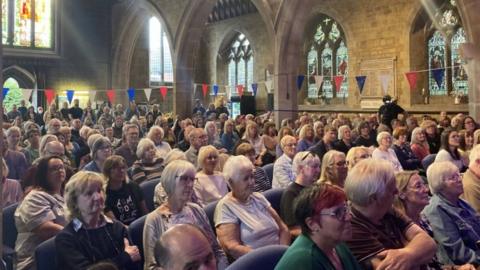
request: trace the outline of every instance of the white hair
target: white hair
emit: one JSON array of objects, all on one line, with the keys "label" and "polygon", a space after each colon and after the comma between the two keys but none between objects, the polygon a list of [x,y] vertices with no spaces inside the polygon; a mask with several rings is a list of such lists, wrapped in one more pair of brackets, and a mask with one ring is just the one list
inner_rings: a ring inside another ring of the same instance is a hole
[{"label": "white hair", "polygon": [[252,170],[255,168],[254,167],[251,161],[246,157],[242,155],[238,155],[240,156],[233,156],[229,157],[225,164],[224,163],[223,172],[224,178],[226,179],[229,186],[232,187],[232,184],[238,180],[239,180],[245,177],[245,175],[240,174],[244,171],[248,169]]},{"label": "white hair", "polygon": [[449,175],[459,172],[458,167],[450,161],[442,161],[440,162],[434,162],[428,167],[427,172],[427,176],[429,187],[432,194],[440,194],[445,186],[445,181]]}]

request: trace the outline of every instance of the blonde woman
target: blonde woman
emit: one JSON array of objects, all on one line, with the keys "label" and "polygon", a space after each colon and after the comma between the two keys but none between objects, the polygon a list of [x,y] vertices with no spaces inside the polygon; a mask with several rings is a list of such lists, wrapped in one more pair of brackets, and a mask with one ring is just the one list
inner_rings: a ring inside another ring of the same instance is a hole
[{"label": "blonde woman", "polygon": [[265,153],[266,149],[262,138],[259,133],[258,126],[255,122],[251,121],[249,121],[246,127],[245,133],[242,139],[246,140],[254,147],[256,155],[258,156]]},{"label": "blonde woman", "polygon": [[200,148],[198,156],[198,164],[201,169],[196,175],[197,180],[195,181],[194,188],[194,193],[198,204],[204,206],[223,197],[228,191],[227,184],[221,172],[215,170],[219,161],[219,151],[213,146],[209,145]]}]

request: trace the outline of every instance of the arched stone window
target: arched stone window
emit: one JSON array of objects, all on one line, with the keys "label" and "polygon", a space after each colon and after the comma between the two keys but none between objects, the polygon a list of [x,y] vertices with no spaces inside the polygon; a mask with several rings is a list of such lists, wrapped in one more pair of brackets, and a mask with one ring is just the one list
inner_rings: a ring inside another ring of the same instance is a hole
[{"label": "arched stone window", "polygon": [[173,82],[173,68],[172,59],[169,42],[164,28],[157,17],[151,17],[149,21],[149,80],[151,86],[158,86]]},{"label": "arched stone window", "polygon": [[[445,2],[441,8],[439,8],[435,15],[436,25],[431,25],[431,29],[426,47],[427,51],[429,72],[428,77],[428,87],[430,95],[446,95],[450,92],[463,93],[468,93],[468,79],[462,64],[458,50],[461,44],[466,42],[466,36],[456,6],[456,2],[453,0]],[[445,68],[442,75],[442,80],[440,86],[436,82],[434,74],[434,70],[440,69]]]},{"label": "arched stone window", "polygon": [[230,86],[243,85],[246,91],[252,91],[251,86],[253,82],[253,74],[254,60],[253,51],[251,45],[249,41],[243,33],[237,33],[229,44],[223,54],[224,54],[228,68],[227,80]]},{"label": "arched stone window", "polygon": [[42,50],[54,50],[56,45],[55,43],[56,15],[56,0],[2,0],[2,42],[5,47],[18,48],[24,48]]},{"label": "arched stone window", "polygon": [[[312,38],[306,42],[309,49],[306,56],[307,58],[308,88],[308,98],[318,98],[319,94],[325,98],[344,97],[348,97],[348,82],[347,78],[348,70],[348,51],[344,33],[340,25],[334,19],[322,13],[316,21],[318,21]],[[335,85],[332,77],[338,75],[343,75],[344,79],[340,91],[336,92]],[[319,92],[316,86],[314,76],[319,75],[324,76],[322,87]]]}]

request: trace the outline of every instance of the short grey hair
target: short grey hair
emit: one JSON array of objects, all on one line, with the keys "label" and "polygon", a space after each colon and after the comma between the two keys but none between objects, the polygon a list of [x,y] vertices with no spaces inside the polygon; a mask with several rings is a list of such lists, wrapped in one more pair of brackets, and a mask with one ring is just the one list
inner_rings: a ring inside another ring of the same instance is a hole
[{"label": "short grey hair", "polygon": [[196,171],[194,165],[187,161],[183,160],[174,160],[167,165],[163,171],[161,177],[160,181],[166,193],[169,198],[175,191],[176,185],[176,181],[177,177],[183,175],[188,172],[193,172],[194,175]]},{"label": "short grey hair", "polygon": [[478,144],[471,149],[469,156],[469,167],[474,167],[476,162],[480,159],[480,145]]},{"label": "short grey hair", "polygon": [[158,131],[161,135],[162,140],[164,137],[164,131],[162,127],[158,126],[155,125],[151,127],[147,135],[147,138],[152,139],[154,131]]},{"label": "short grey hair", "polygon": [[299,175],[300,173],[301,168],[305,167],[306,165],[312,161],[317,160],[320,164],[320,160],[318,156],[309,151],[303,151],[296,153],[296,154],[293,159],[292,165],[293,171],[297,174],[295,175]]},{"label": "short grey hair", "polygon": [[218,159],[219,153],[217,149],[213,146],[211,145],[207,145],[200,148],[198,153],[197,162],[199,168],[203,168],[205,163],[205,159],[212,153],[215,153],[217,156],[217,165],[218,163]]},{"label": "short grey hair", "polygon": [[385,193],[387,185],[391,182],[395,182],[394,170],[393,166],[390,162],[383,160],[365,159],[356,164],[357,165],[350,170],[346,179],[344,189],[349,200],[354,204],[365,207],[370,205],[372,196],[381,196]]},{"label": "short grey hair", "polygon": [[427,170],[427,177],[429,185],[430,191],[434,194],[440,194],[445,186],[445,180],[451,175],[459,171],[458,167],[450,161],[443,161],[441,162],[435,162],[430,165]]},{"label": "short grey hair", "polygon": [[140,159],[142,159],[144,154],[145,153],[147,148],[152,147],[156,150],[155,144],[154,143],[151,139],[147,138],[142,138],[138,143],[136,151],[136,156]]},{"label": "short grey hair", "polygon": [[343,139],[344,133],[347,129],[351,131],[350,127],[347,125],[343,125],[339,127],[338,132],[338,139],[341,140]]},{"label": "short grey hair", "polygon": [[177,160],[183,160],[187,161],[187,158],[184,152],[177,148],[175,148],[168,152],[169,153],[165,156],[164,163],[166,165],[167,165],[171,162]]},{"label": "short grey hair", "polygon": [[77,218],[83,221],[80,210],[78,206],[78,197],[82,194],[84,194],[87,188],[93,184],[98,184],[101,188],[105,197],[106,182],[103,175],[95,172],[87,171],[82,170],[73,175],[67,183],[65,187],[65,201],[67,213],[67,219],[70,220]]},{"label": "short grey hair", "polygon": [[282,150],[283,150],[286,144],[286,141],[290,139],[295,139],[293,140],[297,141],[296,138],[290,135],[286,135],[281,139],[280,144]]},{"label": "short grey hair", "polygon": [[242,179],[245,175],[241,175],[240,173],[244,170],[249,169],[253,170],[254,166],[250,160],[246,157],[242,155],[238,155],[240,156],[232,156],[228,159],[224,165],[223,169],[223,173],[224,177],[227,181],[227,184],[232,188],[232,184],[238,180]]},{"label": "short grey hair", "polygon": [[385,131],[383,131],[379,133],[376,138],[378,144],[380,144],[381,140],[384,138],[388,137],[392,138],[392,136],[389,132]]}]

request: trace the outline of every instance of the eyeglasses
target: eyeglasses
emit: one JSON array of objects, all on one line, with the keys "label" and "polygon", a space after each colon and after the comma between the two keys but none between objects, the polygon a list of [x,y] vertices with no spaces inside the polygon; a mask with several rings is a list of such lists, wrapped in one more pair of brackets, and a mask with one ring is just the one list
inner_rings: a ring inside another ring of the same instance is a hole
[{"label": "eyeglasses", "polygon": [[454,174],[447,179],[445,180],[455,182],[461,182],[462,180],[462,176],[458,173],[456,173]]},{"label": "eyeglasses", "polygon": [[184,183],[189,182],[194,182],[198,180],[198,178],[189,176],[187,175],[176,175],[177,178],[179,178],[180,182]]},{"label": "eyeglasses", "polygon": [[51,172],[57,172],[61,170],[65,171],[65,167],[63,165],[59,165],[57,166],[50,167],[47,169]]},{"label": "eyeglasses", "polygon": [[322,211],[318,214],[321,215],[331,216],[333,217],[340,221],[345,221],[347,217],[351,212],[351,207],[348,205],[343,206],[345,207],[340,207],[332,211]]}]

